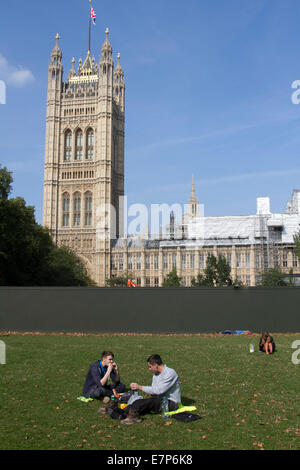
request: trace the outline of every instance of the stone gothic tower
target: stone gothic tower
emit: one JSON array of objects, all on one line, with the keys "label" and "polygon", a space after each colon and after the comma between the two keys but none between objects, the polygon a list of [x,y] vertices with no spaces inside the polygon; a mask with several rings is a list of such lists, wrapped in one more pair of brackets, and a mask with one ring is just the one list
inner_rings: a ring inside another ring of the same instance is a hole
[{"label": "stone gothic tower", "polygon": [[48,80],[44,181],[43,224],[50,228],[54,241],[59,245],[66,245],[72,248],[84,261],[92,277],[98,285],[103,286],[110,275],[110,263],[111,241],[121,236],[123,219],[120,215],[124,193],[124,137],[125,91],[124,75],[120,62],[120,54],[115,69],[108,28],[105,40],[101,49],[101,59],[97,65],[89,50],[84,62],[80,59],[76,71],[74,58],[67,82],[63,81],[62,54],[59,43],[59,36],[56,37],[56,44],[52,51],[49,67]]},{"label": "stone gothic tower", "polygon": [[192,218],[199,216],[199,203],[197,197],[195,193],[194,180],[194,176],[192,176],[192,184],[190,198],[188,204],[188,215],[191,219]]}]

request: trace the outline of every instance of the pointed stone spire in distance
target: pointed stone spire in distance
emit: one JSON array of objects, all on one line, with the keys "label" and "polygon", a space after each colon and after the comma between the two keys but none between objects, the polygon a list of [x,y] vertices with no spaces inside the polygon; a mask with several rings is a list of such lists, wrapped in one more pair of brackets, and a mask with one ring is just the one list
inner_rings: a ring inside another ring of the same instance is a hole
[{"label": "pointed stone spire in distance", "polygon": [[195,193],[194,180],[194,175],[192,175],[192,185],[191,189],[190,202],[195,202],[195,200],[198,204],[198,201]]},{"label": "pointed stone spire in distance", "polygon": [[62,58],[62,52],[60,48],[59,41],[60,37],[58,33],[56,35],[56,43],[52,51],[51,57],[53,58],[60,59]]},{"label": "pointed stone spire in distance", "polygon": [[194,175],[192,175],[192,184],[190,197],[188,205],[189,207],[189,214],[193,217],[195,217],[198,213],[198,200],[195,193],[194,180]]},{"label": "pointed stone spire in distance", "polygon": [[69,77],[72,77],[76,75],[75,64],[75,59],[73,56],[72,61],[72,65],[71,69],[69,73]]},{"label": "pointed stone spire in distance", "polygon": [[102,46],[101,51],[102,58],[106,58],[107,59],[111,57],[112,51],[112,47],[109,41],[109,30],[107,27],[105,31],[106,36],[105,40]]},{"label": "pointed stone spire in distance", "polygon": [[120,60],[120,53],[118,53],[117,56],[117,60],[118,60],[117,64],[116,69],[121,69]]}]

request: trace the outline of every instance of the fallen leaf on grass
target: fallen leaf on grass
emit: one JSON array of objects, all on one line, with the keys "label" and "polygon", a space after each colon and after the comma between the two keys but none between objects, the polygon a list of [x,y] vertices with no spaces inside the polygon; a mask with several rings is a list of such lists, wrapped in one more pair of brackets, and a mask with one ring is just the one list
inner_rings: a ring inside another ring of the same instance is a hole
[{"label": "fallen leaf on grass", "polygon": [[262,450],[264,450],[264,443],[258,442],[253,442],[253,445],[258,447]]}]

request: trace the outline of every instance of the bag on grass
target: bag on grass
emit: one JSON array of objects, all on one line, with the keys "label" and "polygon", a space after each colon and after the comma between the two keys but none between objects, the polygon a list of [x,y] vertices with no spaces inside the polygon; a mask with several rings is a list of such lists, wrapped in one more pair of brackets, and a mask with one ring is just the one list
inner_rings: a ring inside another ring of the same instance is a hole
[{"label": "bag on grass", "polygon": [[125,417],[123,410],[122,410],[119,408],[113,408],[107,407],[107,412],[109,416],[113,419],[124,419]]},{"label": "bag on grass", "polygon": [[180,413],[172,415],[172,418],[182,422],[191,422],[202,418],[199,415],[188,412],[183,412],[181,413]]},{"label": "bag on grass", "polygon": [[132,390],[129,391],[124,393],[120,396],[119,402],[122,403],[124,403],[129,405],[133,403],[135,400],[144,398],[136,391]]}]

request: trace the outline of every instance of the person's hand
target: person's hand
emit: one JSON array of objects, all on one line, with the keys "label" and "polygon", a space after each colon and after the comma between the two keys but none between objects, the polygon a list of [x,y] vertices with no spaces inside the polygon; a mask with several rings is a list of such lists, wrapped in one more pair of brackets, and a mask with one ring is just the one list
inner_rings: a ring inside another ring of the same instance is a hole
[{"label": "person's hand", "polygon": [[141,390],[141,386],[139,384],[135,383],[131,383],[130,386],[131,389],[134,390]]},{"label": "person's hand", "polygon": [[113,369],[113,363],[109,363],[109,365],[107,367],[107,372],[111,373]]}]

